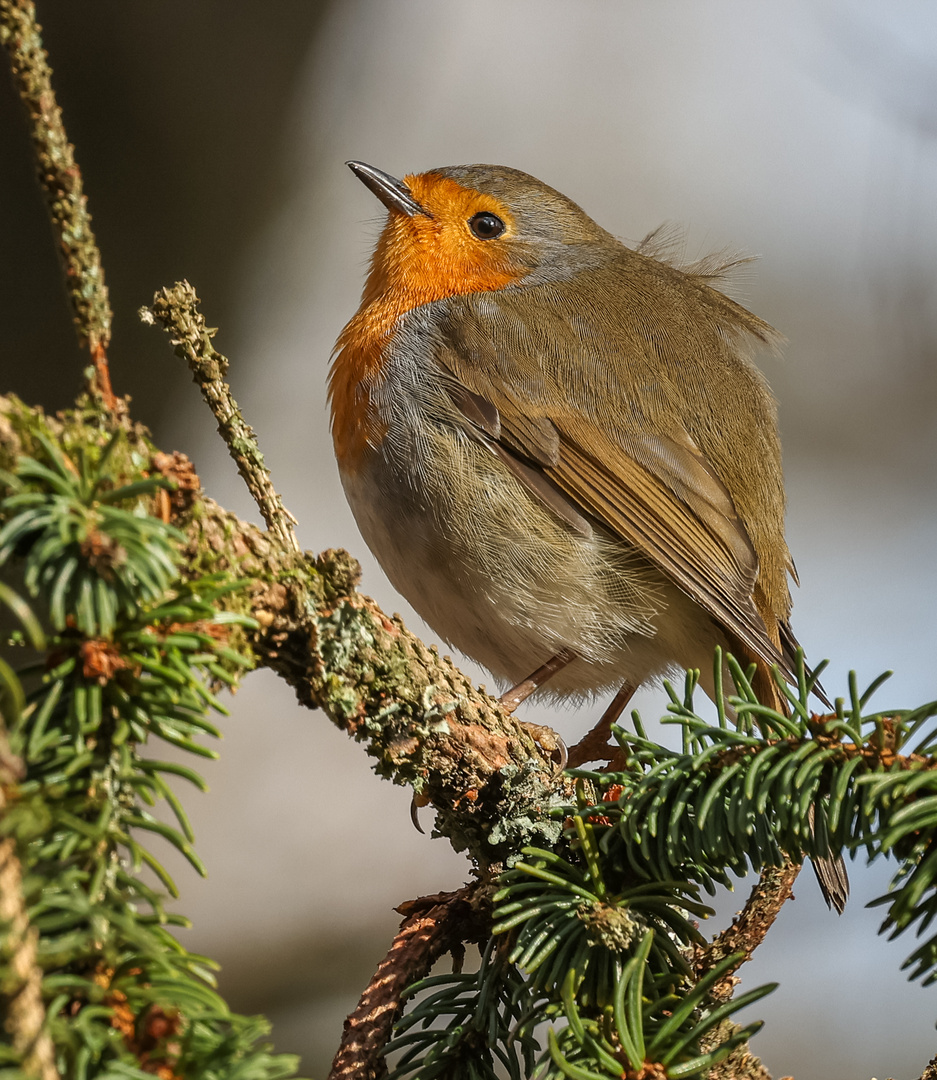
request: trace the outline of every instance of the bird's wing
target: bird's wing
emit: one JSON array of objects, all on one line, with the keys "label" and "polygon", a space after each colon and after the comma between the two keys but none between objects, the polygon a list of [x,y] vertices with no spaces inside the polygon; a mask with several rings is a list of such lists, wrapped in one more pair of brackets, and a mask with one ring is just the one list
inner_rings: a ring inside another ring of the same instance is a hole
[{"label": "bird's wing", "polygon": [[505,380],[478,365],[469,365],[445,345],[438,354],[446,388],[470,430],[496,452],[526,487],[574,529],[585,533],[595,521],[642,552],[736,639],[769,664],[779,664],[789,676],[789,665],[772,639],[752,597],[759,566],[755,550],[726,488],[685,430],[666,437],[634,427],[613,440],[601,425],[559,400],[519,400]]}]

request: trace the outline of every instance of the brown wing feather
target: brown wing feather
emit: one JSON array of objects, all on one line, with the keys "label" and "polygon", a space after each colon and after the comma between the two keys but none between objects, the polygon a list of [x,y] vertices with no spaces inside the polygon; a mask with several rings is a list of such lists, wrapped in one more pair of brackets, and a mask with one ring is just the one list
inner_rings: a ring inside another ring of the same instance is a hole
[{"label": "brown wing feather", "polygon": [[771,340],[771,329],[693,274],[684,274],[610,242],[603,267],[560,280],[450,298],[440,310],[437,359],[445,374],[494,407],[498,417],[498,435],[472,429],[542,477],[564,506],[636,546],[724,628],[734,649],[768,663],[780,663],[789,674],[780,632],[791,610],[786,575],[790,560],[783,538],[784,499],[773,401],[762,377],[747,355],[752,340]]},{"label": "brown wing feather", "polygon": [[[582,534],[588,518],[596,519],[615,535],[637,547],[754,655],[791,673],[752,598],[758,571],[757,556],[727,490],[684,431],[675,439],[635,432],[629,440],[635,455],[627,453],[586,418],[555,407],[550,416],[542,415],[543,406],[521,406],[501,387],[472,370],[471,409],[464,408],[465,395],[450,391],[454,402],[478,430],[477,398],[485,400],[486,425],[479,431],[527,488],[556,514]],[[441,359],[450,376],[456,378],[456,360],[443,354]]]},{"label": "brown wing feather", "polygon": [[712,522],[699,517],[662,480],[596,432],[590,432],[590,451],[572,441],[561,428],[561,451],[559,463],[543,472],[584,509],[600,520],[614,534],[636,546],[725,628],[768,663],[784,663],[753,601],[751,592],[759,565],[749,542],[740,543],[737,527],[712,529]]}]

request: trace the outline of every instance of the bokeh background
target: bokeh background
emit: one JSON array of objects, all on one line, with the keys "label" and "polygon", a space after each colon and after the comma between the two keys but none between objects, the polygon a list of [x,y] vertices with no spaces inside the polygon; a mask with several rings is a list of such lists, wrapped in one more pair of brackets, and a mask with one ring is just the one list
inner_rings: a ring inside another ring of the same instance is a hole
[{"label": "bokeh background", "polygon": [[[789,501],[788,536],[801,576],[793,623],[810,657],[831,659],[826,689],[842,695],[850,667],[865,684],[887,667],[897,672],[877,700],[901,708],[935,698],[937,323],[937,12],[931,0],[706,0],[461,0],[199,0],[39,2],[69,135],[77,143],[115,309],[112,378],[164,447],[190,453],[210,494],[247,517],[257,517],[194,389],[160,332],[140,326],[134,312],[157,288],[184,276],[196,285],[231,367],[232,388],[254,428],[307,549],[346,545],[365,564],[364,588],[430,638],[366,553],[341,495],[328,437],[324,387],[330,346],[354,309],[382,213],[342,164],[353,156],[397,174],[475,160],[518,166],[569,194],[605,227],[632,243],[665,220],[685,226],[687,258],[726,247],[763,256],[735,285],[735,294],[789,337],[786,353],[761,359],[780,401]],[[208,796],[188,796],[208,880],[179,868],[183,910],[195,920],[185,944],[222,960],[221,986],[237,1009],[271,1016],[277,1048],[302,1053],[305,1075],[324,1076],[347,1014],[396,927],[395,902],[462,884],[469,868],[444,845],[410,828],[407,793],[375,779],[362,753],[319,716],[298,709],[285,686],[261,672],[235,698]],[[808,873],[745,977],[747,986],[779,978],[782,988],[754,1008],[768,1023],[755,1045],[774,1074],[805,1080],[917,1076],[937,1048],[937,991],[907,984],[899,968],[912,943],[876,938],[879,915],[863,906],[888,883],[888,865],[852,866],[853,899],[842,918],[827,913]],[[3,386],[54,410],[73,400],[84,360],[75,347],[16,100],[0,87],[0,368]],[[527,714],[574,738],[595,716],[532,708]],[[661,714],[664,695],[651,689],[639,701],[646,719]],[[743,888],[720,902],[725,916],[741,904]]]}]

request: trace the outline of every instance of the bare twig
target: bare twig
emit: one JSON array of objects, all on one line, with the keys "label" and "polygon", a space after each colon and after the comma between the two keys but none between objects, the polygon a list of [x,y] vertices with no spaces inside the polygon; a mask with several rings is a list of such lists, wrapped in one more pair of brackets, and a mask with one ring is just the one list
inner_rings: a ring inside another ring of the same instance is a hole
[{"label": "bare twig", "polygon": [[206,402],[214,414],[221,434],[268,527],[289,551],[299,552],[299,546],[293,527],[297,521],[286,508],[274,487],[252,428],[245,421],[224,377],[228,368],[228,359],[213,348],[212,339],[217,330],[208,328],[199,307],[199,300],[193,287],[185,280],[156,293],[151,307],[140,309],[141,320],[151,324],[158,322],[169,332],[177,355],[186,360]]},{"label": "bare twig", "polygon": [[697,950],[692,960],[697,980],[733,953],[741,952],[743,956],[722,978],[713,989],[713,997],[724,1002],[730,998],[738,981],[734,974],[743,963],[750,959],[756,948],[761,944],[784,904],[792,895],[793,884],[802,866],[787,860],[781,867],[763,867],[759,880],[753,888],[743,909],[735,918],[730,926],[706,946]]},{"label": "bare twig", "polygon": [[345,1021],[342,1040],[329,1074],[329,1080],[377,1080],[387,1074],[382,1051],[390,1036],[394,1021],[400,1010],[402,994],[409,985],[426,975],[440,956],[474,937],[477,918],[472,908],[471,899],[478,886],[467,886],[453,893],[437,894],[400,906],[397,910],[406,915],[390,948],[361,997],[356,1008]]},{"label": "bare twig", "polygon": [[51,83],[51,74],[32,0],[0,0],[0,41],[9,54],[12,73],[27,114],[40,184],[43,190],[64,267],[66,284],[80,345],[89,349],[93,363],[90,389],[111,413],[122,412],[121,404],[112,392],[106,353],[110,341],[112,316],[100,255],[91,226],[81,174],[67,137]]}]

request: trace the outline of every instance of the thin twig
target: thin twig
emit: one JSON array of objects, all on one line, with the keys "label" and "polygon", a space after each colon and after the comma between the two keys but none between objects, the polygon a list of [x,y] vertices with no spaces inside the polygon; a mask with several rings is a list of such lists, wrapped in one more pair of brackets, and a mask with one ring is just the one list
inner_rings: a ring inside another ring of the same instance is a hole
[{"label": "thin twig", "polygon": [[395,1018],[400,1011],[402,994],[407,987],[427,974],[439,957],[471,938],[474,916],[470,898],[478,886],[471,885],[452,893],[437,894],[398,907],[405,917],[387,955],[381,962],[354,1010],[346,1019],[340,1047],[334,1059],[328,1080],[377,1080],[387,1074],[383,1050],[390,1036]]},{"label": "thin twig", "polygon": [[784,904],[792,895],[793,884],[802,866],[787,860],[781,867],[764,867],[742,911],[736,916],[731,925],[706,946],[698,949],[693,959],[696,978],[700,978],[731,954],[739,952],[743,955],[715,986],[712,996],[719,1000],[729,1000],[738,981],[734,974],[743,963],[750,959],[756,948],[761,944]]},{"label": "thin twig", "polygon": [[219,430],[268,527],[289,551],[300,551],[293,526],[297,521],[286,508],[273,485],[254,432],[244,419],[225,379],[228,367],[228,359],[214,349],[212,342],[216,329],[208,328],[198,306],[200,302],[193,287],[185,280],[156,293],[151,308],[140,309],[140,318],[149,325],[158,322],[169,332],[177,355],[186,360],[205,400],[215,416]]},{"label": "thin twig", "polygon": [[51,74],[32,0],[0,0],[0,41],[9,54],[12,73],[27,116],[39,178],[62,259],[74,322],[81,346],[89,349],[93,363],[89,388],[110,412],[122,412],[122,405],[112,391],[106,353],[110,341],[112,317],[100,254],[92,229],[81,177],[51,84]]}]

